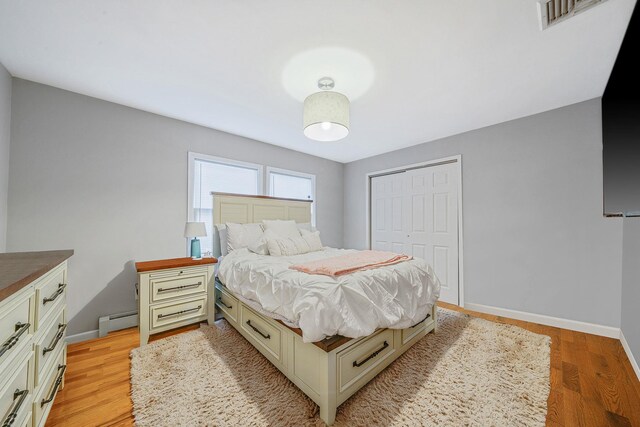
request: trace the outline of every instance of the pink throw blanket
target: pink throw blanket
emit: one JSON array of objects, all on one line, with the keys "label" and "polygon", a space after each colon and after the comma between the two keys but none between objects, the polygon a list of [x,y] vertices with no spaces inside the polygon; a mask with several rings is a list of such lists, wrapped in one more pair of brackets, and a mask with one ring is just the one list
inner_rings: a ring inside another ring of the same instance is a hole
[{"label": "pink throw blanket", "polygon": [[303,264],[289,266],[291,269],[310,274],[326,275],[335,277],[353,273],[359,271],[377,268],[398,263],[405,261],[412,260],[411,256],[382,251],[365,250],[340,256],[313,261]]}]

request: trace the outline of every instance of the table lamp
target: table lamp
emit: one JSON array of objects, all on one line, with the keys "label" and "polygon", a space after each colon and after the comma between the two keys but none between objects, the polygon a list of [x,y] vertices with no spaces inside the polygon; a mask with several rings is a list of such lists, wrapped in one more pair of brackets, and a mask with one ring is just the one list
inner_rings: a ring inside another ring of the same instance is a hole
[{"label": "table lamp", "polygon": [[184,236],[186,238],[192,237],[191,244],[191,255],[192,259],[201,259],[201,250],[200,241],[197,237],[203,237],[207,235],[206,231],[205,222],[187,222],[185,227]]}]

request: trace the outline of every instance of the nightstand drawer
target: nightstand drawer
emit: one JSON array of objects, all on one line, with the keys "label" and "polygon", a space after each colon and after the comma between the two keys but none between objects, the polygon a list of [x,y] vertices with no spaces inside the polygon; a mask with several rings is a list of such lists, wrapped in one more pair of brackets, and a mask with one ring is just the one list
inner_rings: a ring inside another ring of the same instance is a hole
[{"label": "nightstand drawer", "polygon": [[184,323],[189,320],[195,320],[206,315],[207,295],[186,301],[182,301],[175,303],[169,303],[152,306],[150,310],[150,317],[151,330],[165,327],[177,323]]},{"label": "nightstand drawer", "polygon": [[207,276],[206,272],[195,274],[189,274],[187,273],[158,278],[150,278],[150,303],[165,301],[169,299],[174,299],[207,292]]}]

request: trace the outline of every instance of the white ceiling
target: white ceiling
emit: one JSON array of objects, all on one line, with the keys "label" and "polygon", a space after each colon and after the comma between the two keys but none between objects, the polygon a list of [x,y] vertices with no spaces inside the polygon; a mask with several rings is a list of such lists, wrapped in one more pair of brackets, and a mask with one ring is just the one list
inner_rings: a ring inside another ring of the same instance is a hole
[{"label": "white ceiling", "polygon": [[[349,0],[316,2],[307,0],[235,1],[197,0],[179,1],[157,0],[0,0],[0,61],[15,76],[343,162],[351,161],[597,97],[602,96],[636,0],[610,0],[546,31],[539,30],[536,0]],[[302,104],[292,92],[312,92],[321,71],[304,68],[308,51],[353,51],[353,69],[349,60],[308,59],[309,64],[324,63],[322,74],[335,73],[337,91],[360,91],[351,106],[351,134],[343,141],[328,143],[308,140],[302,134]],[[373,73],[357,71],[362,63],[372,65]],[[291,69],[300,70],[297,82],[292,81]],[[369,80],[363,94],[361,80]]]}]

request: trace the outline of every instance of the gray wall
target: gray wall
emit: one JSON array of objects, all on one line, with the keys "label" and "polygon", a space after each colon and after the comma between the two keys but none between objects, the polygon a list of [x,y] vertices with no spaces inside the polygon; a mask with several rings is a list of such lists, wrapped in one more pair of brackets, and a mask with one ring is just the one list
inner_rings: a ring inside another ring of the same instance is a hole
[{"label": "gray wall", "polygon": [[4,252],[6,248],[7,212],[9,177],[9,163],[10,141],[11,115],[11,105],[12,77],[1,63],[0,65],[0,252]]},{"label": "gray wall", "polygon": [[626,218],[624,222],[623,245],[622,280],[622,314],[621,329],[637,363],[640,363],[640,313],[639,309],[640,299],[640,218]]},{"label": "gray wall", "polygon": [[23,80],[14,79],[8,229],[8,250],[15,251],[73,248],[77,252],[70,262],[68,305],[70,318],[69,335],[97,329],[97,318],[102,315],[135,309],[133,285],[136,280],[133,261],[186,256],[186,242],[182,236],[187,215],[187,152],[191,151],[317,174],[318,227],[326,244],[338,246],[342,245],[343,197],[343,165],[338,163],[252,140]]},{"label": "gray wall", "polygon": [[465,302],[516,310],[616,327],[620,325],[621,290],[622,224],[621,219],[603,218],[601,104],[599,98],[559,109],[346,164],[344,173],[345,181],[345,246],[359,248],[365,247],[365,173],[462,153]]}]

